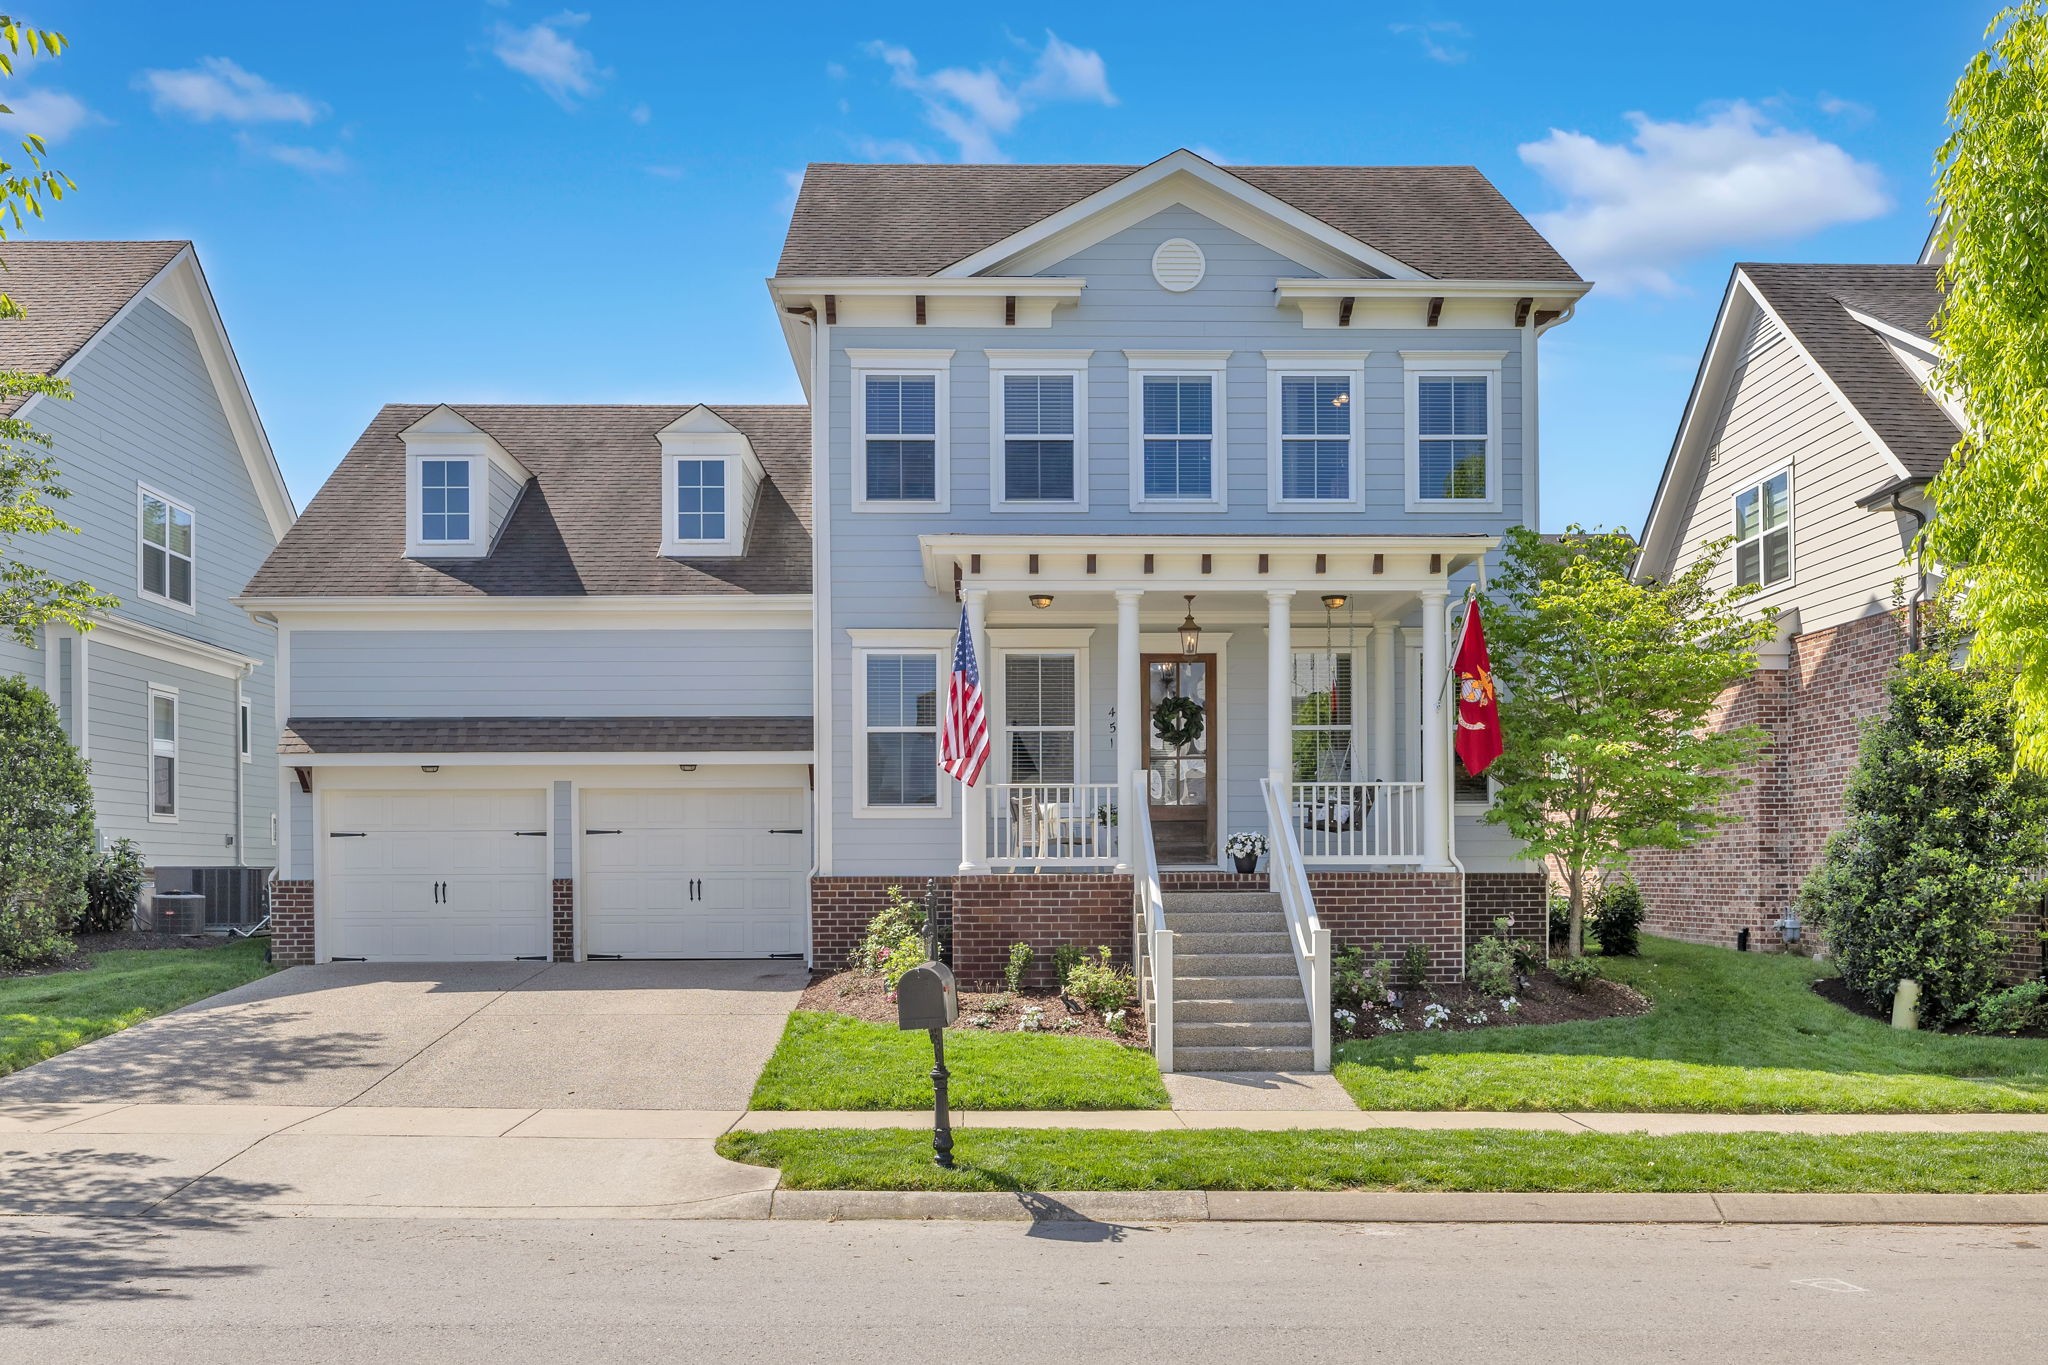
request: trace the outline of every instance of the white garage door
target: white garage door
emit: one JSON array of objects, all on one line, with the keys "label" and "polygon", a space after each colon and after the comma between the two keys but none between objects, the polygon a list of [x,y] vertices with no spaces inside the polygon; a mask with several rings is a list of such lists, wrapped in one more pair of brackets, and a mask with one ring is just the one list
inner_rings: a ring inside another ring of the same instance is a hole
[{"label": "white garage door", "polygon": [[583,796],[583,839],[578,901],[586,956],[705,958],[802,954],[806,948],[809,797],[802,790],[718,790],[714,791],[592,791]]},{"label": "white garage door", "polygon": [[392,793],[325,792],[324,873],[316,907],[324,956],[382,961],[449,961],[545,958],[550,952],[551,888],[547,873],[545,793],[537,791]]}]

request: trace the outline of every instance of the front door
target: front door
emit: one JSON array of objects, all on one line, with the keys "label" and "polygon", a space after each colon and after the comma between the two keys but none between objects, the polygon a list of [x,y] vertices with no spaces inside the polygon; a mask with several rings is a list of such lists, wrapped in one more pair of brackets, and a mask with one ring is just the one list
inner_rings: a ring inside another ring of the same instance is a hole
[{"label": "front door", "polygon": [[1160,865],[1212,865],[1216,859],[1216,784],[1214,778],[1214,756],[1221,753],[1216,655],[1146,655],[1144,661],[1147,691],[1146,746],[1150,810]]}]

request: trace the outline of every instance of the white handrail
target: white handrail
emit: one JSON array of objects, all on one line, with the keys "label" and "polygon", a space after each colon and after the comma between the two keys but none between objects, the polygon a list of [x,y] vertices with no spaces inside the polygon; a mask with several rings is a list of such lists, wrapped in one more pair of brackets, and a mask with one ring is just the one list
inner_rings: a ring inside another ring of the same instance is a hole
[{"label": "white handrail", "polygon": [[1260,780],[1269,829],[1270,884],[1280,897],[1291,944],[1295,954],[1311,1021],[1313,1067],[1318,1073],[1331,1070],[1331,945],[1329,931],[1320,925],[1288,807],[1292,794],[1270,777]]},{"label": "white handrail", "polygon": [[1152,987],[1152,1011],[1148,1024],[1155,1059],[1162,1073],[1174,1071],[1173,988],[1174,964],[1174,934],[1167,926],[1149,811],[1150,792],[1146,773],[1132,773],[1127,784],[1127,814],[1120,818],[1126,854],[1133,876],[1133,966]]}]

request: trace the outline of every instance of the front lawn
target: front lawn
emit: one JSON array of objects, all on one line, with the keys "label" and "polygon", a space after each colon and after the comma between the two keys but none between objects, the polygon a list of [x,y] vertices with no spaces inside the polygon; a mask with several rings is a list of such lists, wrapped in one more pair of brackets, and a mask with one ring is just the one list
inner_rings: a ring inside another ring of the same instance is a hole
[{"label": "front lawn", "polygon": [[[1113,1041],[1041,1033],[968,1031],[956,1028],[945,1033],[951,1106],[963,1110],[1049,1109],[1058,1110],[1166,1108],[1169,1102],[1151,1054]],[[798,1010],[792,1016],[752,1095],[751,1108],[765,1110],[912,1110],[932,1107],[932,1052],[928,1035],[831,1013]]]},{"label": "front lawn", "polygon": [[1331,1190],[1625,1192],[1884,1192],[2005,1193],[2048,1190],[2048,1134],[1807,1136],[1770,1134],[1608,1135],[1481,1130],[1456,1132],[1388,1129],[1365,1132],[1197,1130],[1139,1133],[1097,1130],[966,1129],[955,1132],[955,1170],[942,1171],[932,1163],[930,1134],[919,1130],[837,1130],[733,1132],[719,1140],[718,1152],[733,1160],[781,1169],[784,1189],[1024,1191],[1139,1190]]},{"label": "front lawn", "polygon": [[264,960],[264,940],[239,940],[215,948],[123,950],[100,953],[87,968],[0,978],[0,1076],[160,1014],[268,974],[272,969]]},{"label": "front lawn", "polygon": [[1640,959],[1599,959],[1605,973],[1641,991],[1655,1003],[1649,1014],[1591,1022],[1446,1033],[1407,1032],[1342,1044],[1335,1074],[1363,1109],[1406,1109],[1739,1112],[1913,1112],[2048,1111],[2048,1040],[1975,1037],[1897,1031],[1819,998],[1810,984],[1832,970],[1797,956],[1750,954],[1644,937]]}]

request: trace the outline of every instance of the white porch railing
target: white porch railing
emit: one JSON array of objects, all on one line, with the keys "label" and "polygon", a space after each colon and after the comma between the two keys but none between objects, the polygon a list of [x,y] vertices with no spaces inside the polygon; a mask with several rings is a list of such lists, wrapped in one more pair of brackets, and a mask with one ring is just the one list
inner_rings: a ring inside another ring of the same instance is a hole
[{"label": "white porch railing", "polygon": [[1149,813],[1147,774],[1139,772],[1130,776],[1129,860],[1133,879],[1133,965],[1146,1006],[1148,1031],[1156,1061],[1162,1073],[1174,1071],[1174,935],[1165,921],[1162,891]]},{"label": "white porch railing", "polygon": [[1424,856],[1425,802],[1423,782],[1299,782],[1291,784],[1291,806],[1287,811],[1268,810],[1276,831],[1282,826],[1281,815],[1286,814],[1285,826],[1296,835],[1302,859],[1312,863],[1388,864],[1421,862]]},{"label": "white porch railing", "polygon": [[1288,819],[1282,787],[1269,777],[1260,781],[1271,834],[1269,853],[1269,879],[1272,889],[1279,894],[1308,1007],[1312,1030],[1313,1069],[1323,1073],[1331,1070],[1331,938],[1328,930],[1320,926],[1292,822]]},{"label": "white porch railing", "polygon": [[1119,863],[1118,785],[1114,783],[998,783],[990,785],[987,806],[987,864],[997,869],[1022,866],[1110,867]]}]

